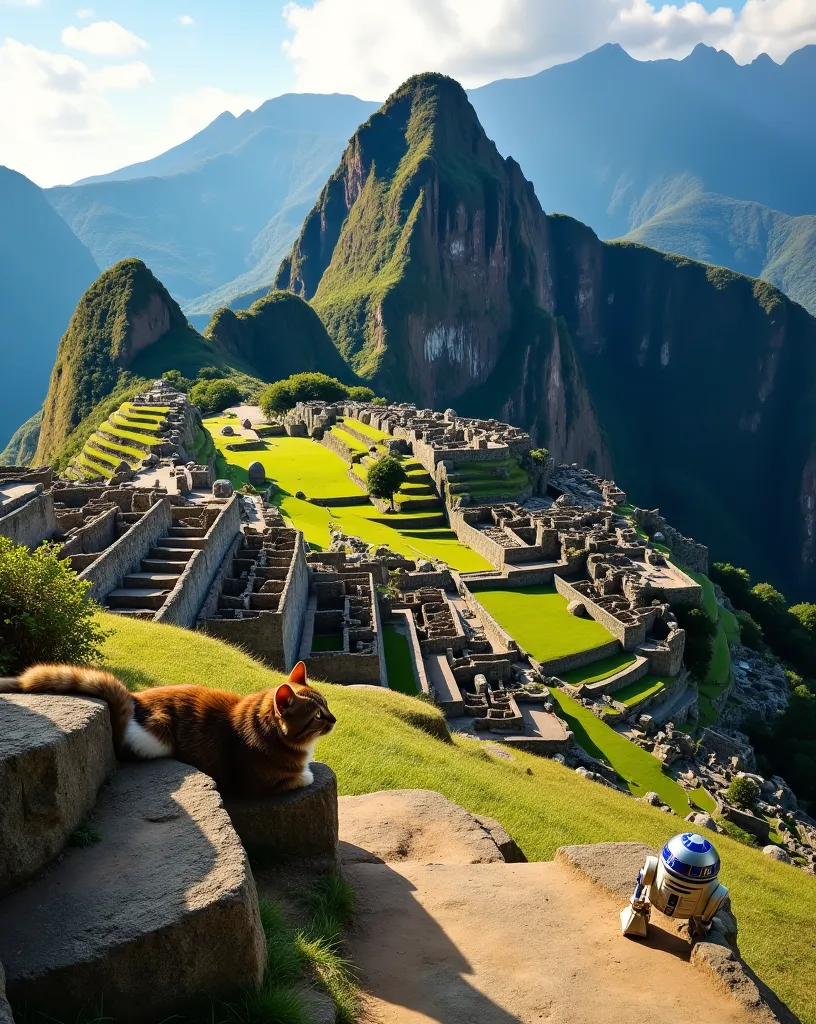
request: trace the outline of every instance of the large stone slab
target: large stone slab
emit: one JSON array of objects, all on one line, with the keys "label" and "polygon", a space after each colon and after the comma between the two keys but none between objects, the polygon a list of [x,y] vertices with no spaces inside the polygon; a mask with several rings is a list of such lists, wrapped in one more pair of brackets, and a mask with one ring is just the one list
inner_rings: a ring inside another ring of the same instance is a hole
[{"label": "large stone slab", "polygon": [[61,1020],[75,1018],[79,1010],[103,994],[105,1014],[121,1024],[146,1024],[166,1018],[202,992],[225,997],[241,986],[259,983],[266,957],[255,886],[244,852],[211,778],[170,759],[121,766],[101,794],[92,820],[102,839],[87,849],[72,849],[45,876],[0,900],[0,959],[5,965],[11,1005],[25,1004]]},{"label": "large stone slab", "polygon": [[324,763],[314,762],[310,766],[315,779],[310,786],[261,799],[231,799],[224,802],[235,829],[251,855],[269,855],[273,857],[311,857],[335,859],[337,855],[338,830],[337,781],[333,771]]},{"label": "large stone slab", "polygon": [[340,798],[340,855],[343,863],[416,861],[428,863],[463,864],[493,863],[505,860],[525,860],[513,841],[497,822],[487,818],[481,820],[437,792],[422,790],[395,790]]},{"label": "large stone slab", "polygon": [[71,832],[93,807],[99,788],[113,770],[114,755],[108,709],[103,702],[73,696],[4,694],[0,698],[0,879],[0,893],[32,877],[62,851]]}]

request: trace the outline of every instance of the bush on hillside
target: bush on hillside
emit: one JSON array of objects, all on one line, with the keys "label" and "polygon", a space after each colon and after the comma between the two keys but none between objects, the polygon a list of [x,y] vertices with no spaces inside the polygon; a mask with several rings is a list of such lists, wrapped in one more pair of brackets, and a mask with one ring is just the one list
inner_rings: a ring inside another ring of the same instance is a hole
[{"label": "bush on hillside", "polygon": [[193,385],[189,392],[189,400],[200,409],[203,415],[211,415],[222,411],[231,405],[237,404],[241,399],[241,394],[237,385],[228,379],[202,380]]},{"label": "bush on hillside", "polygon": [[298,402],[313,401],[337,402],[346,399],[359,402],[373,401],[379,404],[386,404],[384,399],[380,402],[370,388],[362,386],[347,386],[339,380],[318,372],[302,372],[271,384],[261,394],[259,403],[265,415],[268,419],[285,414],[295,407]]},{"label": "bush on hillside", "polygon": [[369,469],[366,480],[369,492],[376,498],[390,501],[392,510],[394,507],[394,495],[408,478],[404,468],[399,460],[391,456],[384,456],[376,461]]},{"label": "bush on hillside", "polygon": [[383,397],[377,397],[372,399],[372,405],[383,407],[387,405],[387,400]]},{"label": "bush on hillside", "polygon": [[765,647],[763,631],[759,625],[748,612],[738,610],[734,613],[739,625],[740,631],[740,640],[743,645],[755,651],[763,651]]},{"label": "bush on hillside", "polygon": [[752,779],[746,778],[738,777],[733,779],[727,791],[726,796],[729,803],[741,809],[748,809],[755,803],[759,796],[759,790],[757,785]]},{"label": "bush on hillside", "polygon": [[529,454],[532,461],[538,464],[544,464],[549,456],[549,451],[545,448],[531,449]]},{"label": "bush on hillside", "polygon": [[108,634],[94,617],[96,605],[85,598],[91,583],[80,581],[68,562],[58,558],[58,546],[44,545],[32,552],[23,545],[15,545],[8,538],[0,537],[0,675],[16,675],[31,665],[40,662],[92,663],[100,660],[102,643]]},{"label": "bush on hillside", "polygon": [[199,369],[197,373],[197,380],[214,380],[223,379],[223,370],[213,366],[204,366]]},{"label": "bush on hillside", "polygon": [[162,373],[162,379],[172,387],[181,392],[187,392],[190,388],[192,382],[183,376],[179,370],[172,369]]},{"label": "bush on hillside", "polygon": [[806,629],[811,633],[816,634],[816,604],[812,603],[801,603],[791,607],[789,611],[800,623]]},{"label": "bush on hillside", "polygon": [[679,624],[686,632],[684,659],[686,666],[693,675],[701,681],[706,679],[713,653],[713,643],[717,628],[704,609],[694,606],[680,606],[673,609]]}]

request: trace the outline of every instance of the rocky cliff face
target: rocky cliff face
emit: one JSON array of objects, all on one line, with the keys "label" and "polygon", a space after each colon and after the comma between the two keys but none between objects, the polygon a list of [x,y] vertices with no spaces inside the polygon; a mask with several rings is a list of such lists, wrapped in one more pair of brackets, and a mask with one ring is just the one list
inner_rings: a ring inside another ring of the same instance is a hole
[{"label": "rocky cliff face", "polygon": [[715,558],[733,560],[799,594],[816,581],[816,468],[814,382],[816,378],[816,321],[770,285],[638,246],[602,244],[589,228],[565,217],[546,216],[516,162],[502,158],[485,134],[459,85],[435,74],[410,80],[360,128],[303,227],[300,238],[280,269],[277,284],[309,299],[344,357],[381,392],[439,408],[451,403],[462,413],[499,416],[527,429],[558,458],[611,474],[641,502],[661,506],[672,521],[708,542]]}]

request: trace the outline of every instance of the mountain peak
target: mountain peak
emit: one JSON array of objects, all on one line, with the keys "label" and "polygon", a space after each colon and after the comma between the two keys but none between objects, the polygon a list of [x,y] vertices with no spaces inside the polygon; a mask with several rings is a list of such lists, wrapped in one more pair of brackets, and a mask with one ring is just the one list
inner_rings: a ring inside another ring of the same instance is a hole
[{"label": "mountain peak", "polygon": [[698,64],[712,64],[716,63],[721,65],[728,64],[736,65],[736,62],[731,54],[727,51],[718,49],[703,43],[698,43],[691,52],[685,59],[685,63]]}]

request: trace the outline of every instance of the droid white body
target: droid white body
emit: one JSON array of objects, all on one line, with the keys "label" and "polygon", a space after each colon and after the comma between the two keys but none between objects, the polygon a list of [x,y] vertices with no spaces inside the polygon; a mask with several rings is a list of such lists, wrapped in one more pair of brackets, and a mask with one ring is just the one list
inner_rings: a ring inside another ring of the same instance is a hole
[{"label": "droid white body", "polygon": [[707,839],[695,833],[685,833],[673,837],[666,843],[659,857],[648,857],[638,876],[634,893],[627,908],[621,914],[623,935],[646,937],[651,905],[670,917],[688,920],[691,934],[704,936],[710,928],[711,922],[729,892],[718,880],[720,861],[713,844]]}]

